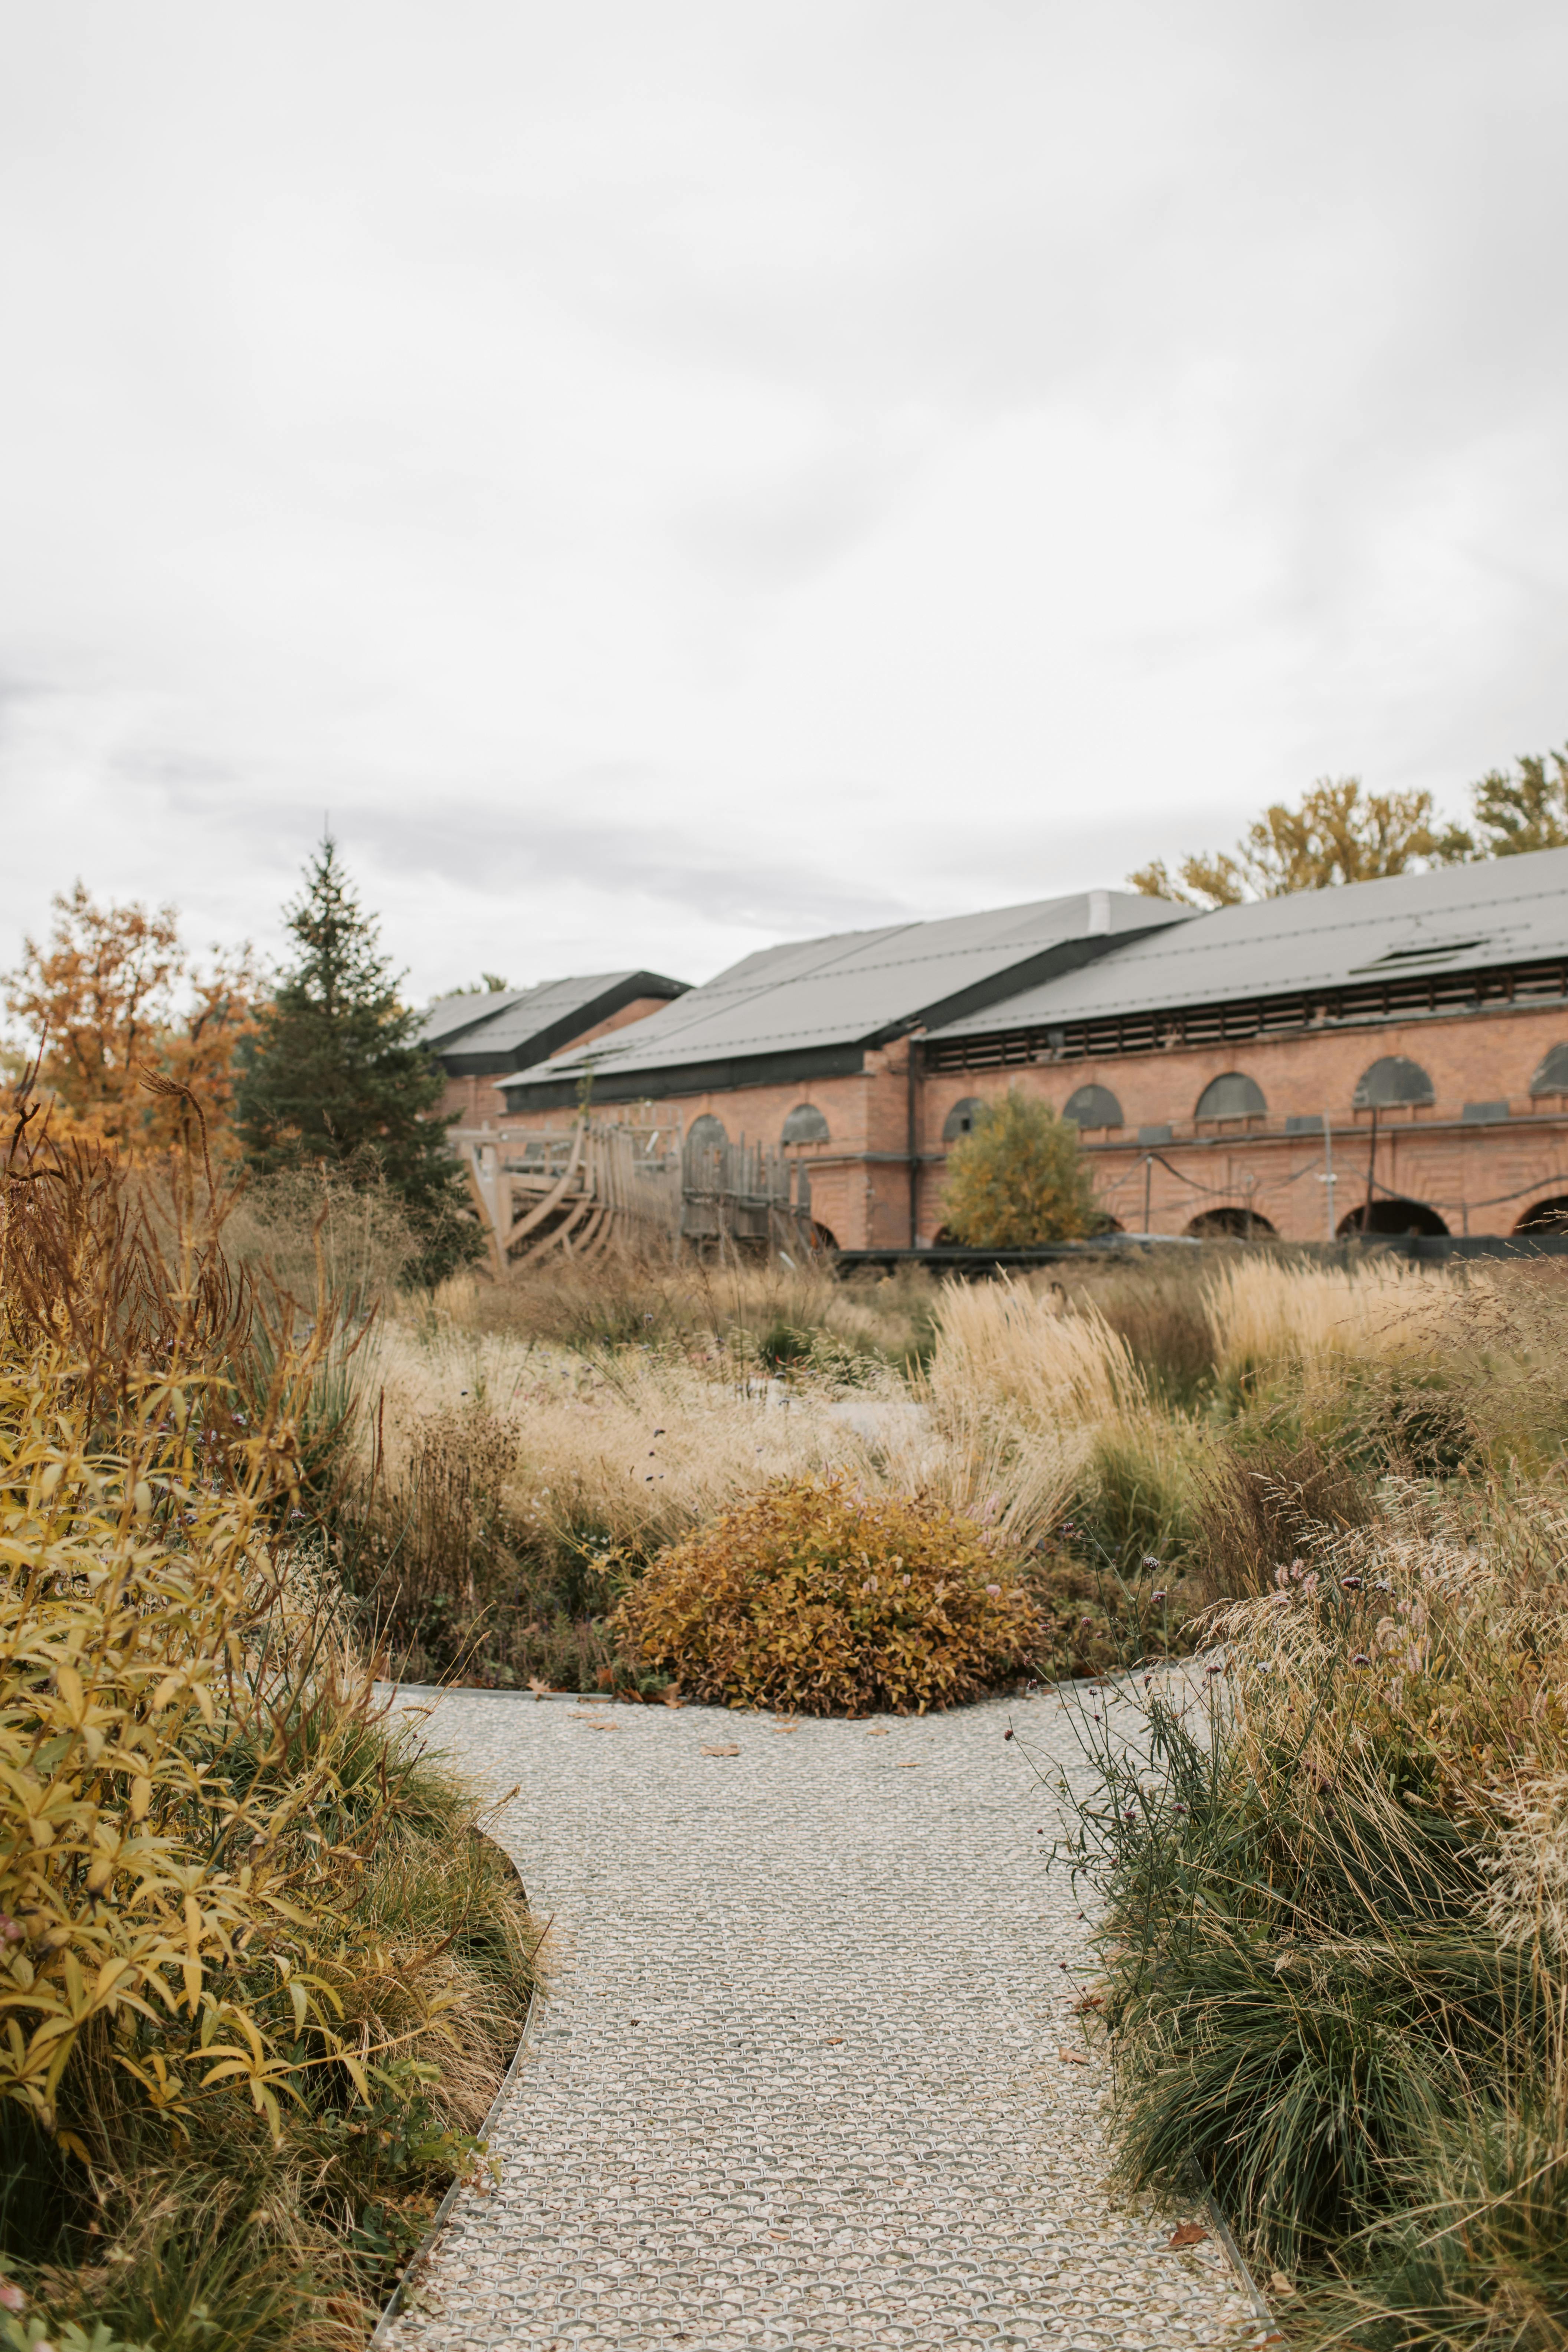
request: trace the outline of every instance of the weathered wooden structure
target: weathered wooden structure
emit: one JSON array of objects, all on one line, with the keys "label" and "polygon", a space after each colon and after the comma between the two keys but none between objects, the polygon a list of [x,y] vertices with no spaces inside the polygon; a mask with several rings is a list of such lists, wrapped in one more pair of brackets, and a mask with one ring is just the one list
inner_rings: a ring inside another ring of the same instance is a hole
[{"label": "weathered wooden structure", "polygon": [[698,1121],[684,1151],[681,1232],[687,1241],[706,1247],[809,1253],[819,1244],[812,1216],[810,1177],[803,1160],[779,1148],[724,1140],[704,1143]]},{"label": "weathered wooden structure", "polygon": [[800,1160],[775,1148],[704,1141],[700,1132],[683,1139],[679,1122],[608,1122],[580,1118],[569,1128],[550,1130],[453,1129],[450,1140],[463,1163],[489,1244],[492,1267],[500,1279],[521,1262],[554,1251],[583,1263],[615,1246],[647,1255],[675,1254],[685,1241],[703,1250],[810,1252],[818,1245],[812,1222],[809,1177]]}]

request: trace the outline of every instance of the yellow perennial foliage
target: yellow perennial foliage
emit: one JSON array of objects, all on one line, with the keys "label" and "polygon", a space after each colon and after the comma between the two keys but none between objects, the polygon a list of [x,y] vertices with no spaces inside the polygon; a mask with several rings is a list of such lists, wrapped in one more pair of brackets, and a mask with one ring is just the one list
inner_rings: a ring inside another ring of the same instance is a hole
[{"label": "yellow perennial foliage", "polygon": [[[61,2079],[85,2036],[96,2036],[153,2105],[179,2117],[201,2095],[242,2088],[273,2127],[307,2068],[340,2067],[365,2095],[364,2056],[338,2034],[330,1885],[360,1861],[311,1826],[331,1811],[333,1741],[322,1733],[315,1769],[299,1769],[299,1640],[287,1641],[276,1528],[296,1476],[297,1430],[310,1385],[335,1336],[327,1312],[296,1342],[291,1313],[273,1318],[268,1392],[243,1402],[234,1374],[258,1307],[216,1248],[216,1194],[182,1177],[160,1210],[138,1202],[104,1154],[30,1145],[24,1118],[0,1159],[0,2089],[53,2126]],[[320,1722],[353,1711],[342,1675],[318,1657],[312,1672]]]},{"label": "yellow perennial foliage", "polygon": [[781,1481],[660,1554],[623,1599],[615,1622],[649,1667],[671,1675],[691,1698],[815,1714],[916,1711],[968,1699],[1018,1676],[1040,1651],[1042,1632],[1035,1604],[1016,1568],[989,1532],[926,1496],[863,1493],[841,1476]]}]

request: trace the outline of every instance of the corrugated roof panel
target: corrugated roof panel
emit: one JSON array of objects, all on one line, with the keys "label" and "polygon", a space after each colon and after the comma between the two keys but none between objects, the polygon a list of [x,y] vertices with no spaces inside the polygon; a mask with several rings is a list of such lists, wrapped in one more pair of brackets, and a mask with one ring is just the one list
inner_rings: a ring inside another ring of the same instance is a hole
[{"label": "corrugated roof panel", "polygon": [[1183,923],[1188,911],[1131,893],[1091,892],[934,921],[879,928],[762,950],[625,1032],[517,1075],[508,1088],[572,1077],[591,1066],[597,1076],[870,1042],[1059,944],[1109,940],[1154,923]]},{"label": "corrugated roof panel", "polygon": [[552,1040],[568,1039],[597,1016],[596,1008],[631,1001],[642,993],[677,996],[685,984],[657,974],[632,970],[615,972],[565,977],[497,995],[447,998],[433,1007],[421,1032],[421,1039],[440,1055],[458,1057],[459,1068],[468,1056],[483,1055],[496,1067],[496,1056],[528,1057],[531,1052],[549,1053]]},{"label": "corrugated roof panel", "polygon": [[1568,954],[1568,848],[1314,891],[1216,910],[1183,926],[1135,938],[1095,963],[1058,976],[932,1029],[933,1040],[1336,987],[1378,975],[1485,969]]},{"label": "corrugated roof panel", "polygon": [[503,992],[471,992],[456,994],[437,1001],[430,1008],[418,1033],[420,1042],[436,1050],[494,1018],[532,993],[527,990],[510,990]]}]

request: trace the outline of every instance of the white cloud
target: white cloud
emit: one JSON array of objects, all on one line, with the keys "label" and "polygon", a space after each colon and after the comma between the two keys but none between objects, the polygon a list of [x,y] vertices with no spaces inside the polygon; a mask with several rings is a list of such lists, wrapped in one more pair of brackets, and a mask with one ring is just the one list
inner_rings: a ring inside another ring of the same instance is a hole
[{"label": "white cloud", "polygon": [[176,898],[195,937],[277,936],[277,910],[328,807],[392,948],[425,992],[487,966],[519,977],[636,961],[696,977],[770,936],[1115,880],[1143,856],[1228,839],[1263,799],[1347,768],[1458,796],[1480,768],[1566,734],[1561,175],[1554,149],[1568,28],[1549,5],[1283,9],[837,0],[760,7],[326,0],[229,13],[179,0],[42,11],[0,0],[0,295],[11,358],[0,376],[0,784],[9,853],[0,962],[78,873],[99,893]]}]

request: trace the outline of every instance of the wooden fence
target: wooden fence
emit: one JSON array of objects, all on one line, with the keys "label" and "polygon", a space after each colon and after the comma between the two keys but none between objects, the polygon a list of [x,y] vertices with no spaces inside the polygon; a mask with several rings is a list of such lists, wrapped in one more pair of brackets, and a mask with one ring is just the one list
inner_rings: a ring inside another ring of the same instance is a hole
[{"label": "wooden fence", "polygon": [[807,1170],[780,1150],[738,1143],[683,1144],[679,1122],[637,1124],[579,1119],[568,1130],[510,1133],[488,1128],[453,1129],[450,1139],[465,1168],[499,1278],[518,1263],[553,1251],[582,1263],[615,1246],[646,1255],[676,1255],[683,1241],[719,1253],[779,1249],[808,1255],[816,1246]]}]

